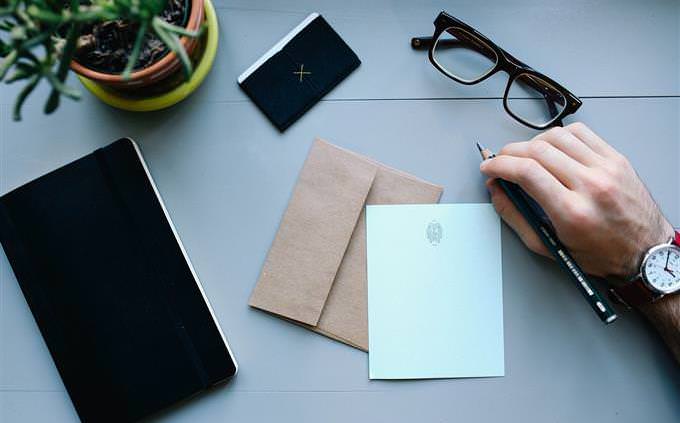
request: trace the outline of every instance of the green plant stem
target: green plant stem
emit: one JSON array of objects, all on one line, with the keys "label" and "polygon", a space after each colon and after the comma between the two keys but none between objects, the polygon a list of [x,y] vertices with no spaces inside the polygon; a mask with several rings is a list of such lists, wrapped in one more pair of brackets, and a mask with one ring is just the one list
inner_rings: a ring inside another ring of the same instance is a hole
[{"label": "green plant stem", "polygon": [[39,8],[35,5],[32,5],[27,8],[26,13],[27,11],[28,15],[41,21],[46,22],[53,24],[61,24],[64,20],[64,16],[47,10],[43,10]]},{"label": "green plant stem", "polygon": [[129,80],[132,71],[139,57],[140,52],[142,44],[148,28],[148,21],[143,21],[140,25],[135,41],[134,45],[125,68],[122,76],[124,80]]},{"label": "green plant stem", "polygon": [[185,79],[188,80],[193,72],[193,67],[186,51],[180,41],[177,35],[166,31],[164,24],[167,23],[157,16],[153,20],[152,25],[156,34],[179,58],[183,68]]},{"label": "green plant stem", "polygon": [[[80,33],[80,24],[73,23],[69,29],[66,40],[66,43],[62,52],[56,74],[56,79],[63,85],[69,70],[71,60],[75,51],[78,37]],[[49,114],[56,110],[60,102],[60,90],[53,84],[53,88],[47,101],[44,108],[44,113]]]},{"label": "green plant stem", "polygon": [[179,35],[183,35],[194,38],[201,36],[205,29],[205,24],[201,25],[198,30],[194,31],[190,31],[185,28],[169,23],[159,18],[158,25],[168,31]]},{"label": "green plant stem", "polygon": [[53,87],[55,89],[62,95],[64,95],[74,100],[80,100],[81,96],[79,91],[73,88],[69,87],[63,83],[52,73],[47,69],[43,74]]},{"label": "green plant stem", "polygon": [[50,36],[49,32],[44,32],[30,39],[23,41],[18,49],[19,50],[27,50],[37,45],[44,43]]}]

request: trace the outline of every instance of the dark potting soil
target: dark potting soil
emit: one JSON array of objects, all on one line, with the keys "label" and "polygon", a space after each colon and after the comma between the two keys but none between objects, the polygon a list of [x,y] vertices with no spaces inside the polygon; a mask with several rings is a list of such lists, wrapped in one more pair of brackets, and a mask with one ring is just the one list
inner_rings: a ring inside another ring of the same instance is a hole
[{"label": "dark potting soil", "polygon": [[[79,46],[75,56],[76,61],[87,67],[100,72],[116,74],[122,72],[127,64],[128,58],[132,50],[139,27],[139,25],[122,20],[114,20],[87,26],[83,29],[79,42]],[[157,61],[167,54],[169,50],[155,35],[147,31],[140,53],[139,58],[133,70],[139,70],[149,66]],[[190,13],[190,0],[168,0],[168,4],[160,17],[167,22],[180,26],[185,26]]]}]

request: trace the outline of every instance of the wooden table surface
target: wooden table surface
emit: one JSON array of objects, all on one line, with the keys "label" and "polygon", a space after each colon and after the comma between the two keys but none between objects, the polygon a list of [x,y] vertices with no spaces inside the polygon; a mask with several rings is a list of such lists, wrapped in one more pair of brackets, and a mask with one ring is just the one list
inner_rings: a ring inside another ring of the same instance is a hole
[{"label": "wooden table surface", "polygon": [[[396,422],[508,421],[527,422],[680,422],[680,369],[657,335],[634,313],[626,313],[614,325],[604,328],[557,266],[528,252],[506,226],[502,229],[506,376],[502,378],[396,382],[369,381],[366,354],[250,308],[246,305],[310,144],[318,136],[446,187],[442,202],[488,202],[473,141],[478,140],[494,148],[536,135],[504,114],[501,99],[506,77],[500,74],[477,86],[461,86],[440,75],[422,53],[409,49],[410,36],[432,34],[435,15],[442,9],[469,23],[522,60],[559,81],[583,99],[584,105],[572,120],[584,121],[630,158],[673,225],[680,226],[680,150],[680,3],[672,0],[475,1],[329,0],[215,0],[220,22],[220,46],[215,66],[201,89],[179,106],[156,113],[136,114],[111,109],[87,94],[79,104],[66,100],[54,116],[42,116],[45,86],[28,100],[23,123],[10,121],[16,87],[0,87],[0,194],[121,137],[130,136],[137,140],[240,365],[239,375],[231,382],[152,419],[171,422],[345,422],[349,421]],[[237,75],[313,10],[322,13],[361,58],[362,66],[285,133],[279,134],[236,86]],[[78,419],[4,255],[0,253],[0,422],[72,422]]]}]

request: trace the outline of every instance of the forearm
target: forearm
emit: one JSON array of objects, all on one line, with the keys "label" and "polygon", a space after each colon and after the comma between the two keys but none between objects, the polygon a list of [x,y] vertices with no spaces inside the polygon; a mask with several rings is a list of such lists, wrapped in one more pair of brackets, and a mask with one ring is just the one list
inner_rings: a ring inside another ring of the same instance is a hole
[{"label": "forearm", "polygon": [[680,362],[680,295],[670,295],[656,302],[641,307],[641,311],[658,331],[669,347],[674,355],[677,361]]},{"label": "forearm", "polygon": [[[642,258],[652,247],[665,245],[674,232],[628,160],[585,125],[576,123],[563,128],[553,128],[529,141],[511,143],[502,148],[497,157],[482,163],[481,171],[490,178],[487,182],[495,208],[507,223],[515,230],[530,249],[540,254],[548,255],[547,250],[533,230],[508,198],[493,180],[499,178],[518,184],[541,205],[550,219],[560,239],[587,273],[617,281],[626,281],[639,272]],[[680,292],[641,307],[642,312],[661,334],[676,358],[680,363]],[[665,288],[676,288],[680,282],[680,259],[676,250],[671,264],[671,247],[664,258],[648,265],[656,271],[656,277],[652,280]]]},{"label": "forearm", "polygon": [[[680,295],[676,294],[671,294],[659,300],[640,307],[640,310],[643,314],[657,330],[672,352],[677,362],[680,362]],[[675,235],[674,230],[670,223],[664,219],[664,224],[665,228],[660,236],[666,239]]]}]

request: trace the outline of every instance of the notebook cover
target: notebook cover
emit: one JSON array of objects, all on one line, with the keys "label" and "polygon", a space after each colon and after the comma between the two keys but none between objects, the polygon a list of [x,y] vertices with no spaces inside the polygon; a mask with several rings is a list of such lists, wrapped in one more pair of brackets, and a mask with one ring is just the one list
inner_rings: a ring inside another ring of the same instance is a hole
[{"label": "notebook cover", "polygon": [[231,377],[236,373],[236,364],[188,259],[136,146],[130,139],[122,139],[0,197],[0,240],[22,290],[82,422],[129,422],[136,421]]},{"label": "notebook cover", "polygon": [[242,89],[280,131],[284,131],[355,69],[360,65],[360,59],[333,29],[321,15],[312,14],[263,57],[240,76],[238,82]]}]

